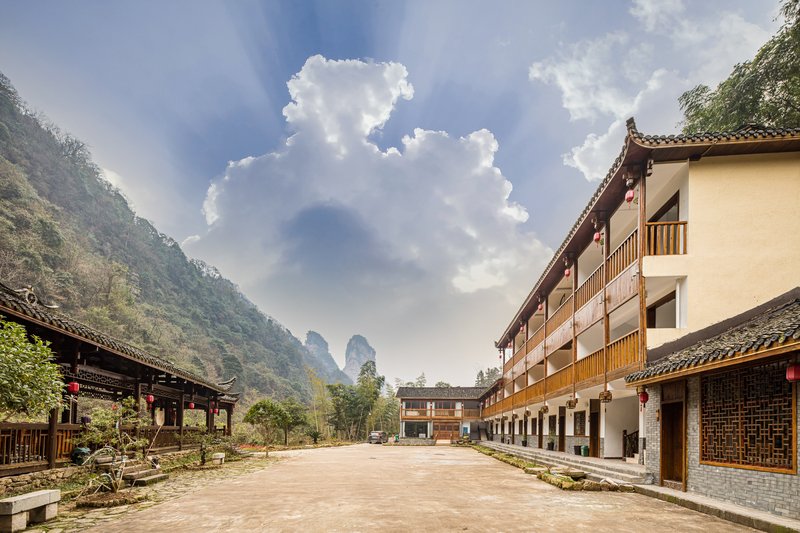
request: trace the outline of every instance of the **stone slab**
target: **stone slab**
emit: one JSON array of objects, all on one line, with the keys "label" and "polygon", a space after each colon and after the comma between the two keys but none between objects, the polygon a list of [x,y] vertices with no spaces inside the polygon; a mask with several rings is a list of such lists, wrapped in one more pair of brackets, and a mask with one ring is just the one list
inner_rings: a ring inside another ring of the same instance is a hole
[{"label": "stone slab", "polygon": [[21,495],[0,500],[0,515],[11,515],[59,502],[61,498],[61,494],[60,490],[41,490]]}]

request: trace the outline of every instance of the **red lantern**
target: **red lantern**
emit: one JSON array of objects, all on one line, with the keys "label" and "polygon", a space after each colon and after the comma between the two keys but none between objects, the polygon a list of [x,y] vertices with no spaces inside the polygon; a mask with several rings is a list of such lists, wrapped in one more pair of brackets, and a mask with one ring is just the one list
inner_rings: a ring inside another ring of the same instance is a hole
[{"label": "red lantern", "polygon": [[196,407],[195,406],[194,402],[189,402],[188,405],[188,409],[192,410]]},{"label": "red lantern", "polygon": [[543,311],[544,306],[543,305],[542,303],[539,303],[537,308],[539,312]]},{"label": "red lantern", "polygon": [[630,204],[633,200],[635,195],[634,190],[630,189],[626,192],[625,197],[625,201]]},{"label": "red lantern", "polygon": [[594,233],[593,239],[595,243],[599,243],[602,237],[601,233],[599,231]]},{"label": "red lantern", "polygon": [[153,395],[152,394],[148,394],[146,397],[146,401],[148,404],[152,404],[153,403],[155,399]]},{"label": "red lantern", "polygon": [[568,268],[567,267],[564,271],[564,275],[565,277],[569,277],[571,273],[570,269]]},{"label": "red lantern", "polygon": [[219,414],[219,408],[215,408],[214,410],[214,414],[216,415]]},{"label": "red lantern", "polygon": [[791,382],[795,382],[800,381],[800,363],[795,363],[788,366],[787,365],[786,376],[787,381]]},{"label": "red lantern", "polygon": [[643,389],[643,391],[639,393],[639,399],[641,404],[646,405],[646,404],[649,399],[649,395],[647,391]]},{"label": "red lantern", "polygon": [[77,395],[80,389],[80,386],[78,382],[72,381],[67,384],[67,390],[69,394],[73,395]]}]

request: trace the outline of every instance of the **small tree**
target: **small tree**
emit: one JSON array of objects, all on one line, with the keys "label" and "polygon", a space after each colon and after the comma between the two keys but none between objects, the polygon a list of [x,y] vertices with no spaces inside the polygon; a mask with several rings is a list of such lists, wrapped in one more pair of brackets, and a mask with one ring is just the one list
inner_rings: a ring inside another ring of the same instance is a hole
[{"label": "small tree", "polygon": [[288,447],[288,435],[290,431],[296,427],[306,425],[307,421],[306,416],[307,408],[303,405],[299,403],[293,398],[288,398],[279,403],[283,410],[276,415],[276,423],[283,429],[284,435],[284,445]]},{"label": "small tree", "polygon": [[123,478],[126,460],[129,453],[139,450],[144,451],[150,443],[147,439],[134,437],[141,422],[138,399],[131,397],[127,397],[118,404],[113,404],[111,408],[96,408],[92,410],[91,422],[86,425],[80,436],[82,442],[98,449],[86,461],[90,463],[96,462],[99,457],[112,457],[110,472],[103,475],[108,483],[102,483],[103,487],[113,492],[117,492],[124,485]]},{"label": "small tree", "polygon": [[270,399],[262,399],[251,406],[243,420],[246,423],[253,425],[262,437],[266,445],[267,454],[268,456],[268,447],[274,436],[274,431],[279,427],[278,420],[284,416],[282,406]]},{"label": "small tree", "polygon": [[64,386],[58,365],[52,362],[53,356],[48,344],[35,336],[29,341],[24,327],[16,323],[7,321],[0,317],[0,420],[5,421],[15,415],[25,415],[31,417],[44,416],[51,410],[59,407]]}]

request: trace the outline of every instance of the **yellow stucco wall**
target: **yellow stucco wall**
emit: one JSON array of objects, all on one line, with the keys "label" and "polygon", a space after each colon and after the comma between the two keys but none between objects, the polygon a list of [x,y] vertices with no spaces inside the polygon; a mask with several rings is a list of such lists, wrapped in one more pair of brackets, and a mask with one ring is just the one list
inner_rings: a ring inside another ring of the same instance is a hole
[{"label": "yellow stucco wall", "polygon": [[800,285],[800,153],[705,158],[690,164],[688,195],[688,254],[680,268],[687,277],[687,328],[689,333],[750,309]]}]

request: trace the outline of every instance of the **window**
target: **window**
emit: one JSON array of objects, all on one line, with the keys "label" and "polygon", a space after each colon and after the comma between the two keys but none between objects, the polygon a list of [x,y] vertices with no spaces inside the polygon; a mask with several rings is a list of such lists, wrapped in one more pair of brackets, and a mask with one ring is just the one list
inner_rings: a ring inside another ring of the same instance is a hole
[{"label": "window", "polygon": [[423,409],[423,410],[427,408],[427,401],[421,400],[405,400],[406,409]]},{"label": "window", "polygon": [[793,413],[795,402],[792,384],[785,379],[788,361],[773,363],[728,371],[701,377],[700,424],[701,441],[700,462],[722,466],[739,466],[774,471],[795,473],[796,439]]},{"label": "window", "polygon": [[455,409],[455,401],[436,401],[435,404],[435,409]]},{"label": "window", "polygon": [[574,436],[586,436],[586,411],[579,411],[574,413]]},{"label": "window", "polygon": [[647,308],[647,328],[675,328],[677,323],[676,316],[676,292],[673,291],[654,303]]}]

